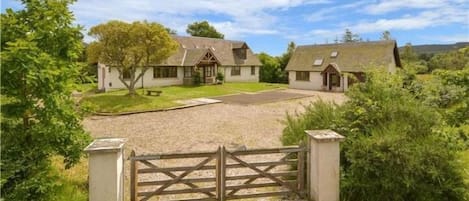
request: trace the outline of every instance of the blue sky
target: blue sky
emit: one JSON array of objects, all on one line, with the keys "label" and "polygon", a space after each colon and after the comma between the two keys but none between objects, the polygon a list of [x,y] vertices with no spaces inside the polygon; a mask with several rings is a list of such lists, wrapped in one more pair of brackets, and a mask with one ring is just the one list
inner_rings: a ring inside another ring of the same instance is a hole
[{"label": "blue sky", "polygon": [[[83,25],[86,29],[112,19],[127,21],[144,20],[155,21],[176,30],[179,35],[187,35],[185,31],[187,24],[202,20],[207,20],[221,32],[225,34],[225,39],[244,40],[256,52],[266,52],[273,55],[279,55],[285,52],[288,41],[294,41],[297,45],[333,43],[336,38],[340,39],[346,28],[359,35],[365,40],[378,40],[384,30],[389,30],[393,38],[397,40],[399,47],[410,41],[413,44],[440,44],[469,41],[469,0],[363,0],[349,1],[327,0],[79,0],[70,7],[76,17],[77,23]],[[19,2],[8,0],[1,0],[2,12],[7,8],[21,9]],[[85,37],[86,42],[93,39],[89,37]]]}]

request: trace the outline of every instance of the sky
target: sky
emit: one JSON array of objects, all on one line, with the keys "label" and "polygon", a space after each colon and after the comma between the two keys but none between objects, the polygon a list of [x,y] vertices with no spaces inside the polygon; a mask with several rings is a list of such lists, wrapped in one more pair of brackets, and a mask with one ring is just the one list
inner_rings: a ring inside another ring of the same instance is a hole
[{"label": "sky", "polygon": [[[249,47],[256,53],[266,52],[272,55],[280,55],[286,51],[287,45],[291,40],[298,45],[333,43],[337,38],[339,41],[347,28],[366,41],[379,40],[383,31],[388,30],[400,47],[409,42],[414,45],[425,44],[445,44],[469,41],[469,0],[352,0],[348,1],[342,0],[79,0],[70,7],[76,18],[76,23],[84,26],[85,35],[90,27],[111,20],[120,20],[130,22],[140,20],[154,21],[176,30],[178,35],[188,35],[185,31],[188,24],[198,21],[206,20],[220,32],[225,35],[225,39],[246,41]],[[20,2],[11,0],[1,0],[2,14],[6,8],[21,9]],[[86,35],[85,41],[89,42],[94,39]]]}]

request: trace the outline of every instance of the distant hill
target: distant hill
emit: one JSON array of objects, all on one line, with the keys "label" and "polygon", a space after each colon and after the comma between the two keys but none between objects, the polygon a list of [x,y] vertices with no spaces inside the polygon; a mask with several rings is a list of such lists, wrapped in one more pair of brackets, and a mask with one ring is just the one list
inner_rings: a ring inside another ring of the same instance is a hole
[{"label": "distant hill", "polygon": [[[429,54],[433,54],[446,52],[459,49],[464,47],[469,46],[469,42],[457,42],[459,43],[451,44],[440,44],[420,45],[414,45],[412,46],[414,51],[418,54],[422,54],[424,53]],[[404,47],[399,47],[399,51],[402,52]]]}]

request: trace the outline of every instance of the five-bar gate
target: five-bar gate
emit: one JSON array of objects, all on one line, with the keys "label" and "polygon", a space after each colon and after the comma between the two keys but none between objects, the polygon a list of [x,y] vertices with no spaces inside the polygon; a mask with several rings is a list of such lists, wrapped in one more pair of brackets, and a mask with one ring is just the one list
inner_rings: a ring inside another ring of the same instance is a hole
[{"label": "five-bar gate", "polygon": [[279,196],[286,198],[305,198],[306,194],[305,183],[305,170],[306,148],[302,146],[296,146],[266,149],[234,150],[228,150],[223,146],[214,152],[199,152],[150,155],[136,155],[133,150],[130,157],[131,165],[131,201],[144,201],[153,199],[164,200],[188,200],[192,201],[205,200],[227,200]]}]

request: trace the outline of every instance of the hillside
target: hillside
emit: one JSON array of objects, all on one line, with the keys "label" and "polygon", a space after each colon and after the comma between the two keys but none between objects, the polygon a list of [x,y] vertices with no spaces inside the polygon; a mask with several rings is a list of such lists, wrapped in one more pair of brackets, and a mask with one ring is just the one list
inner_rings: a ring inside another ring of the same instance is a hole
[{"label": "hillside", "polygon": [[[419,45],[414,45],[412,46],[414,51],[418,54],[424,54],[422,53],[431,54],[446,52],[459,49],[465,47],[465,46],[469,46],[469,42],[457,42],[459,43],[451,44],[439,44]],[[399,51],[403,51],[403,48],[405,47],[399,47]]]}]

